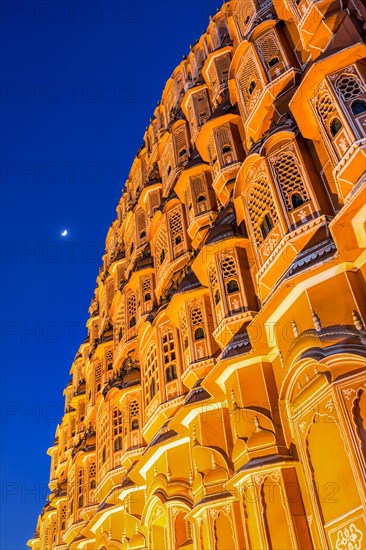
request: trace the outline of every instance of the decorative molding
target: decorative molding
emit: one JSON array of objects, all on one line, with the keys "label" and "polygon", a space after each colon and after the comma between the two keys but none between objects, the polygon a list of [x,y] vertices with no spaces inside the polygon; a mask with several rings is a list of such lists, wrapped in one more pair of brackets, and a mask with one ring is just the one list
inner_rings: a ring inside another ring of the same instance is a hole
[{"label": "decorative molding", "polygon": [[363,548],[362,542],[363,538],[363,532],[357,528],[353,522],[349,525],[337,531],[336,550],[362,550]]}]

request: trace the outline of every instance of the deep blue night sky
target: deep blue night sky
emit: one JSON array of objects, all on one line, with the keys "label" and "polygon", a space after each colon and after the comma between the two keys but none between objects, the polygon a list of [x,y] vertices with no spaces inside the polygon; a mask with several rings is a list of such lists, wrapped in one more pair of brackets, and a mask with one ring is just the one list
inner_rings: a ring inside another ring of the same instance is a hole
[{"label": "deep blue night sky", "polygon": [[[1,550],[23,550],[32,534],[47,492],[49,461],[46,450],[52,443],[56,426],[63,413],[62,391],[68,380],[72,360],[86,334],[85,324],[108,228],[115,216],[115,209],[131,164],[167,78],[208,24],[208,18],[221,4],[220,0],[96,0],[4,1],[0,7],[2,43],[1,52],[1,236],[2,272],[1,305]],[[70,230],[65,240],[59,234],[65,228]]]}]

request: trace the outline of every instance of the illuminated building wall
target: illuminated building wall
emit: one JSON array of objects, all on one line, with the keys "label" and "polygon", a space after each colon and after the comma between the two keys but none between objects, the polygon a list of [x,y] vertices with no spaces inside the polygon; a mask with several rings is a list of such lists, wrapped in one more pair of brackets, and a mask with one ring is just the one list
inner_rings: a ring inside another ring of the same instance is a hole
[{"label": "illuminated building wall", "polygon": [[71,367],[71,379],[65,390],[65,412],[51,447],[50,496],[41,513],[34,538],[27,543],[35,550],[177,549],[260,550],[320,549],[359,550],[365,547],[365,474],[366,426],[364,289],[365,255],[365,138],[366,116],[365,48],[361,31],[366,19],[363,0],[238,0],[225,3],[168,81],[133,164],[106,240],[106,249],[87,323],[88,339],[82,343]]}]

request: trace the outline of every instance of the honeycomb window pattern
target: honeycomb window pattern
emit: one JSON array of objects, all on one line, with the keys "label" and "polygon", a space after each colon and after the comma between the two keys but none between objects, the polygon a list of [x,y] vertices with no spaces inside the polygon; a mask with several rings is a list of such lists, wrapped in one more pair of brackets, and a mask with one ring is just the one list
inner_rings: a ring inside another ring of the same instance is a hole
[{"label": "honeycomb window pattern", "polygon": [[197,126],[200,126],[204,124],[211,113],[206,91],[201,93],[194,94],[194,100],[195,110],[196,116]]},{"label": "honeycomb window pattern", "polygon": [[292,152],[283,152],[278,158],[275,163],[275,169],[282,193],[286,203],[286,207],[288,211],[294,210],[294,206],[292,200],[292,195],[298,192],[304,203],[309,199],[305,188],[303,179],[298,164],[298,162],[295,156]]},{"label": "honeycomb window pattern", "polygon": [[69,506],[68,513],[69,517],[72,516],[74,509],[74,482],[75,478],[74,475],[74,471],[72,471],[69,478],[68,487],[68,496]]},{"label": "honeycomb window pattern", "polygon": [[107,460],[108,452],[109,439],[108,426],[108,415],[105,413],[100,424],[99,443],[99,472]]},{"label": "honeycomb window pattern", "polygon": [[209,276],[210,286],[215,306],[219,304],[221,300],[221,296],[219,288],[217,271],[214,265],[211,265],[209,269]]},{"label": "honeycomb window pattern", "polygon": [[186,351],[188,347],[188,335],[187,322],[187,318],[185,314],[184,309],[181,309],[179,313],[180,329],[181,338],[184,351]]},{"label": "honeycomb window pattern", "polygon": [[237,267],[235,258],[231,255],[226,255],[221,261],[221,269],[222,275],[224,280],[233,277],[237,275]]},{"label": "honeycomb window pattern", "polygon": [[190,185],[189,187],[188,185],[185,191],[185,202],[188,219],[189,223],[190,223],[194,215],[193,211],[192,196]]},{"label": "honeycomb window pattern", "polygon": [[214,289],[218,288],[218,281],[217,272],[214,266],[215,265],[211,265],[209,271],[209,279],[211,288]]},{"label": "honeycomb window pattern", "polygon": [[127,308],[129,327],[131,330],[136,324],[136,313],[137,309],[136,304],[136,297],[135,293],[131,292],[128,294],[127,303]]},{"label": "honeycomb window pattern", "polygon": [[151,345],[146,358],[144,373],[145,383],[145,397],[146,405],[148,405],[155,396],[159,390],[158,367],[157,353],[155,345]]},{"label": "honeycomb window pattern", "polygon": [[224,54],[215,59],[215,63],[216,71],[218,78],[218,82],[220,85],[226,83],[227,83],[231,59],[229,54]]},{"label": "honeycomb window pattern", "polygon": [[45,550],[49,550],[50,548],[50,542],[49,531],[50,527],[49,526],[50,522],[48,520],[44,525],[44,542]]},{"label": "honeycomb window pattern", "polygon": [[361,87],[359,83],[355,77],[350,75],[343,75],[337,80],[336,88],[338,92],[345,102],[350,101],[363,93]]},{"label": "honeycomb window pattern", "polygon": [[[259,83],[261,80],[258,69],[255,62],[253,58],[253,54],[250,50],[241,63],[241,67],[238,73],[237,81],[243,98],[246,109],[247,109],[249,103],[254,89]],[[256,85],[253,87],[253,83]]]},{"label": "honeycomb window pattern", "polygon": [[203,311],[201,306],[196,305],[192,308],[190,316],[191,318],[191,323],[193,335],[195,341],[203,339],[205,337]]},{"label": "honeycomb window pattern", "polygon": [[186,156],[188,152],[188,148],[186,134],[186,130],[184,125],[181,125],[174,133],[175,147],[176,147],[178,162],[179,163],[183,162],[187,158]]},{"label": "honeycomb window pattern", "polygon": [[170,232],[172,243],[174,248],[180,245],[183,241],[183,230],[182,217],[179,209],[174,211],[169,220],[169,224]]},{"label": "honeycomb window pattern", "polygon": [[163,227],[160,232],[156,243],[155,254],[155,262],[156,268],[159,273],[164,262],[167,258],[167,250],[168,248],[166,231]]},{"label": "honeycomb window pattern", "polygon": [[55,517],[53,517],[52,522],[52,542],[54,543],[56,542],[57,534],[57,521]]},{"label": "honeycomb window pattern", "polygon": [[152,286],[151,277],[149,276],[142,279],[142,293],[143,301],[146,302],[152,300]]},{"label": "honeycomb window pattern", "polygon": [[95,386],[95,390],[96,392],[100,391],[101,387],[102,379],[102,364],[100,360],[96,361],[95,364],[94,368],[95,368],[94,374]]},{"label": "honeycomb window pattern", "polygon": [[170,138],[165,148],[163,153],[161,162],[162,168],[163,181],[166,182],[172,170],[175,166],[175,160],[173,147],[172,136]]},{"label": "honeycomb window pattern", "polygon": [[95,460],[91,460],[89,463],[88,473],[88,477],[89,489],[91,489],[95,488],[96,472],[96,464]]},{"label": "honeycomb window pattern", "polygon": [[121,304],[121,305],[118,312],[116,325],[115,330],[115,339],[116,343],[118,343],[122,340],[125,328],[125,309],[124,304]]},{"label": "honeycomb window pattern", "polygon": [[84,506],[84,469],[80,468],[78,472],[78,477],[77,502],[78,508],[80,508]]},{"label": "honeycomb window pattern", "polygon": [[65,530],[66,525],[66,521],[67,509],[66,504],[63,504],[61,507],[60,520],[61,518],[60,530],[63,531]]},{"label": "honeycomb window pattern", "polygon": [[317,109],[319,114],[328,133],[331,137],[330,125],[333,118],[338,114],[333,101],[328,93],[324,93],[318,98]]},{"label": "honeycomb window pattern", "polygon": [[147,240],[146,227],[146,215],[145,213],[141,208],[136,215],[136,216],[137,237],[139,245],[143,244]]},{"label": "honeycomb window pattern", "polygon": [[203,315],[202,308],[197,305],[192,308],[191,313],[191,322],[193,327],[201,326],[203,323]]},{"label": "honeycomb window pattern", "polygon": [[230,152],[231,154],[231,162],[233,159],[233,154],[234,148],[232,136],[231,132],[229,127],[225,126],[218,128],[215,132],[215,138],[217,146],[217,149],[220,153],[221,161],[225,164],[228,160],[223,158],[223,154]]},{"label": "honeycomb window pattern", "polygon": [[267,33],[266,32],[265,36],[259,38],[256,42],[257,47],[260,54],[266,66],[267,67],[271,67],[271,60],[273,60],[277,57],[278,61],[280,60],[281,56],[280,48],[277,36],[274,31],[271,31]]},{"label": "honeycomb window pattern", "polygon": [[250,28],[255,15],[256,11],[255,5],[253,0],[237,0],[236,4],[234,9],[237,14],[237,20],[240,31],[242,38],[247,34]]},{"label": "honeycomb window pattern", "polygon": [[113,368],[113,350],[112,348],[108,350],[105,355],[105,362],[106,370],[112,370]]},{"label": "honeycomb window pattern", "polygon": [[139,428],[139,416],[140,412],[139,403],[136,399],[132,401],[131,401],[129,405],[129,417],[131,430],[134,430]]},{"label": "honeycomb window pattern", "polygon": [[157,190],[149,193],[149,204],[150,214],[151,214],[159,207],[160,203],[160,195],[158,190]]},{"label": "honeycomb window pattern", "polygon": [[266,178],[262,177],[256,180],[252,186],[248,202],[248,209],[251,222],[257,245],[260,245],[264,239],[261,229],[261,223],[266,213],[269,212],[274,225],[278,222],[278,217],[275,205],[270,187]]}]

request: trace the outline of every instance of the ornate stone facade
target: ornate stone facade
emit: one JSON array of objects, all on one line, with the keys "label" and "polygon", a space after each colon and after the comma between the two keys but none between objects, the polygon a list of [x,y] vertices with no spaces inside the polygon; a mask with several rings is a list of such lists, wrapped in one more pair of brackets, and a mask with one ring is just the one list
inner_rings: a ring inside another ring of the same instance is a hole
[{"label": "ornate stone facade", "polygon": [[34,550],[177,549],[353,549],[365,548],[366,403],[364,298],[366,94],[363,30],[366,17],[362,0],[235,0],[224,3],[190,53],[172,73],[134,161],[106,241],[106,250],[87,324],[89,336],[77,352],[65,392],[65,412],[48,453],[51,458],[50,493],[29,546]]}]

